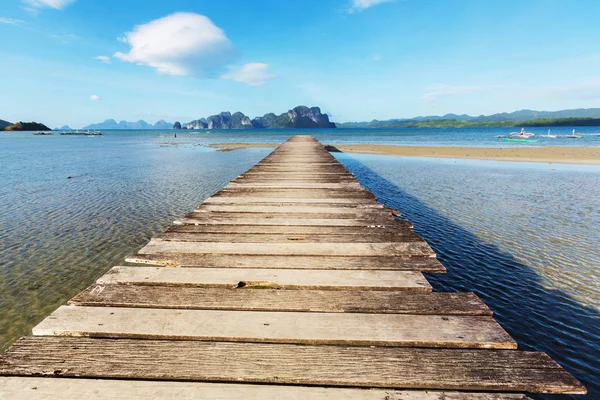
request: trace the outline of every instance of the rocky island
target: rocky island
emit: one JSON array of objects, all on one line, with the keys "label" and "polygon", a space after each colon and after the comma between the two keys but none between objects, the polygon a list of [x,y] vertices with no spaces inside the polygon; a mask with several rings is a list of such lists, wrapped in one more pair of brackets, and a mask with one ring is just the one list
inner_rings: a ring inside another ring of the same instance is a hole
[{"label": "rocky island", "polygon": [[40,123],[32,122],[20,122],[22,121],[16,123],[8,125],[4,127],[0,127],[1,130],[8,131],[51,131],[51,129],[45,125]]},{"label": "rocky island", "polygon": [[278,115],[271,113],[252,119],[240,112],[231,113],[226,112],[192,121],[186,124],[182,124],[177,121],[173,126],[174,129],[273,129],[296,128],[336,128],[335,124],[329,121],[328,115],[321,113],[320,107],[313,107],[299,106],[285,113]]}]

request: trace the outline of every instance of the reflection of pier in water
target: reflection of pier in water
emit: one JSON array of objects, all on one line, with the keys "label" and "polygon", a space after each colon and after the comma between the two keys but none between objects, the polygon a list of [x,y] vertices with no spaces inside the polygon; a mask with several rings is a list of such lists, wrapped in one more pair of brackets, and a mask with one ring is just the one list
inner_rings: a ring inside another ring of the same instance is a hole
[{"label": "reflection of pier in water", "polygon": [[[422,272],[445,272],[426,242],[413,232],[408,222],[394,219],[397,211],[383,208],[367,190],[311,136],[294,136],[272,153],[127,260],[139,265],[115,267],[33,329],[32,335],[18,340],[0,359],[0,388],[0,398],[159,398],[232,399],[243,398],[280,399],[481,399],[522,399],[520,392],[553,393],[585,393],[585,388],[543,353],[518,351],[515,341],[493,320],[491,311],[472,293],[434,293]],[[361,388],[384,388],[388,390],[365,390]]]}]

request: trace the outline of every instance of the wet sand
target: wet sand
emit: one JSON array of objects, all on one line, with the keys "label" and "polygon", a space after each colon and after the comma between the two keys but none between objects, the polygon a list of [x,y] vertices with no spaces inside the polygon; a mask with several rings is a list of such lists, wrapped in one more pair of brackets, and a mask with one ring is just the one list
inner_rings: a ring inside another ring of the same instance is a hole
[{"label": "wet sand", "polygon": [[[369,154],[423,157],[452,158],[489,160],[506,161],[531,162],[565,163],[572,164],[589,164],[600,165],[600,148],[560,147],[522,147],[486,148],[464,147],[441,147],[409,146],[366,144],[346,144],[342,145],[328,146],[330,151],[340,151],[346,153]],[[226,151],[247,148],[274,148],[278,144],[240,143],[229,143],[225,144],[212,144],[211,147]]]}]

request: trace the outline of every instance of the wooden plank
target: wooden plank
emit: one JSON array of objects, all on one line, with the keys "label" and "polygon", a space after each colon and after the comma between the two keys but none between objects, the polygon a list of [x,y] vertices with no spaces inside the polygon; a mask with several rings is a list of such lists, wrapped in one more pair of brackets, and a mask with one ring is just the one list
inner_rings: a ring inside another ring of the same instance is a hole
[{"label": "wooden plank", "polygon": [[366,257],[384,254],[395,256],[433,256],[434,253],[425,241],[417,242],[396,243],[392,242],[384,243],[300,243],[296,242],[288,243],[231,243],[205,242],[201,243],[151,240],[145,247],[140,250],[138,254],[167,253],[225,254],[254,255],[300,255],[319,256],[347,256]]},{"label": "wooden plank", "polygon": [[114,284],[173,285],[206,287],[247,288],[310,289],[331,290],[398,290],[422,292],[431,292],[431,286],[421,273],[413,271],[338,270],[313,270],[309,273],[303,270],[254,269],[234,268],[175,268],[153,267],[124,267],[118,266],[112,268],[109,272],[97,280],[97,284]]},{"label": "wooden plank", "polygon": [[234,384],[191,382],[82,379],[23,377],[0,377],[0,398],[15,400],[50,400],[75,399],[98,400],[168,400],[172,399],[183,400],[237,400],[241,399],[258,400],[295,400],[300,399],[323,400],[339,399],[350,400],[525,400],[525,395],[515,394],[472,393],[448,392],[376,390],[272,385]]},{"label": "wooden plank", "polygon": [[240,175],[240,176],[245,177],[274,178],[297,178],[302,177],[302,178],[325,177],[342,177],[353,178],[356,176],[349,172],[344,173],[336,172],[322,172],[318,171],[312,172],[297,172],[293,171],[283,172],[259,172],[252,172],[250,170]]},{"label": "wooden plank", "polygon": [[421,237],[412,232],[399,233],[390,235],[338,235],[330,234],[326,235],[310,234],[256,234],[198,233],[166,232],[153,238],[154,241],[203,242],[242,243],[287,243],[291,242],[314,243],[374,243],[381,242],[385,243],[396,242],[419,242],[424,240]]},{"label": "wooden plank", "polygon": [[151,254],[139,254],[126,257],[126,261],[134,263],[180,267],[227,268],[269,269],[324,270],[377,270],[400,271],[420,271],[430,273],[442,273],[447,271],[436,258],[428,257],[395,257],[389,256],[367,257],[342,257],[298,256],[263,256],[241,255],[211,254],[153,253]]},{"label": "wooden plank", "polygon": [[255,234],[274,235],[279,234],[290,235],[353,235],[353,237],[363,235],[367,236],[382,235],[404,235],[412,232],[412,225],[407,221],[398,220],[394,224],[387,226],[358,227],[354,226],[347,227],[339,226],[297,226],[283,225],[279,226],[233,225],[172,225],[165,232],[198,233],[220,233],[243,234]]},{"label": "wooden plank", "polygon": [[0,359],[0,375],[24,375],[130,379],[140,379],[312,385],[446,390],[499,391],[585,394],[585,388],[545,354],[510,350],[436,349],[416,348],[321,346],[219,342],[76,338],[72,337],[24,337],[15,343]]},{"label": "wooden plank", "polygon": [[237,182],[231,182],[226,186],[229,188],[279,188],[302,189],[318,189],[355,188],[360,186],[359,182],[337,183],[305,183],[283,182],[261,183],[257,183],[249,182],[245,183]]},{"label": "wooden plank", "polygon": [[344,206],[355,207],[376,207],[380,208],[384,207],[373,199],[354,199],[342,198],[338,199],[320,198],[287,198],[283,199],[276,197],[264,197],[239,195],[241,196],[228,196],[212,197],[205,200],[203,204],[261,204],[265,203],[270,204],[283,204],[287,205],[300,204],[308,206],[314,205],[319,206],[323,204],[334,204],[340,207]]},{"label": "wooden plank", "polygon": [[376,200],[375,196],[366,190],[339,190],[317,189],[308,191],[297,189],[275,189],[265,188],[261,189],[225,188],[215,194],[211,197],[241,197],[245,196],[250,197],[276,197],[281,199],[286,198],[297,198],[299,197],[313,199],[325,199],[329,200],[338,199],[361,199]]},{"label": "wooden plank", "polygon": [[283,213],[289,214],[296,213],[304,213],[315,214],[319,213],[326,214],[347,214],[376,216],[379,215],[388,216],[391,212],[387,209],[377,207],[343,206],[339,207],[326,204],[320,205],[290,205],[286,206],[282,205],[218,205],[202,204],[195,209],[195,212],[209,212],[232,213],[244,213],[261,214],[266,213],[270,214]]},{"label": "wooden plank", "polygon": [[491,316],[455,316],[388,314],[281,312],[135,308],[91,307],[61,306],[31,330],[34,336],[75,336],[113,338],[135,338],[181,340],[225,341],[263,343],[283,343],[335,345],[408,347],[459,348],[515,349],[517,345]]},{"label": "wooden plank", "polygon": [[241,176],[232,181],[233,183],[246,184],[278,184],[277,187],[281,183],[290,184],[292,185],[310,183],[322,183],[351,184],[358,183],[354,177],[342,177],[338,176],[324,177],[315,177],[297,178],[289,177],[285,178],[279,177],[258,177],[254,176],[250,177],[245,177]]},{"label": "wooden plank", "polygon": [[246,212],[227,213],[217,212],[192,212],[185,216],[188,218],[209,219],[218,220],[216,219],[231,220],[253,219],[256,221],[265,221],[279,219],[284,217],[290,220],[315,220],[328,219],[330,220],[351,219],[359,221],[370,221],[377,222],[382,221],[391,222],[395,220],[391,211],[387,209],[345,209],[344,211],[333,213],[305,212],[297,213],[281,211],[281,212],[262,213]]},{"label": "wooden plank", "polygon": [[407,293],[400,291],[358,291],[290,290],[267,289],[257,290],[237,290],[218,288],[179,287],[126,285],[100,285],[94,284],[69,301],[70,305],[89,306],[194,309],[210,309],[244,311],[334,312],[351,313],[434,315],[492,315],[491,310],[473,293]]},{"label": "wooden plank", "polygon": [[314,218],[314,216],[309,214],[301,215],[291,215],[287,217],[255,218],[255,216],[237,215],[217,216],[219,215],[203,215],[193,214],[195,217],[185,217],[178,220],[181,224],[202,225],[243,225],[266,226],[317,226],[362,227],[366,228],[377,227],[384,227],[394,225],[395,219],[391,216],[385,219],[379,218],[363,218],[359,219],[353,218],[340,218],[340,214],[334,215],[323,215],[324,218]]}]

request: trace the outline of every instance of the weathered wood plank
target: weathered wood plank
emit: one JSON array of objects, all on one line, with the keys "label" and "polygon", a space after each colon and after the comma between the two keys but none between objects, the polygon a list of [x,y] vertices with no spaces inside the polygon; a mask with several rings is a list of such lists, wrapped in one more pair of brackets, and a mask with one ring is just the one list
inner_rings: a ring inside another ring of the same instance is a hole
[{"label": "weathered wood plank", "polygon": [[294,179],[297,178],[329,177],[338,177],[355,178],[354,174],[348,172],[344,173],[336,172],[322,172],[318,171],[310,172],[290,172],[292,171],[284,172],[253,172],[249,171],[242,174],[239,176],[250,178],[250,177],[267,178],[281,178],[285,179],[290,178]]},{"label": "weathered wood plank", "polygon": [[267,213],[271,214],[282,213],[290,214],[297,213],[304,213],[315,214],[319,213],[326,214],[347,214],[377,216],[377,215],[388,216],[391,212],[387,209],[377,207],[343,206],[339,207],[326,204],[318,205],[259,205],[220,205],[202,204],[195,209],[195,212],[209,212],[232,213],[243,213],[260,214]]},{"label": "weathered wood plank", "polygon": [[383,208],[383,205],[378,203],[373,199],[353,199],[305,198],[287,198],[283,199],[275,197],[254,197],[242,195],[240,196],[230,196],[212,197],[205,200],[204,205],[215,204],[268,204],[272,205],[276,204],[287,205],[291,205],[320,206],[324,204],[334,204],[339,207],[372,207]]},{"label": "weathered wood plank", "polygon": [[417,242],[424,241],[421,237],[412,232],[398,233],[390,235],[338,235],[330,234],[326,235],[310,234],[247,234],[232,233],[228,234],[212,233],[195,233],[173,232],[167,232],[152,238],[156,241],[201,242],[242,243],[286,243],[291,242],[314,243],[364,243]]},{"label": "weathered wood plank", "polygon": [[70,337],[24,337],[15,343],[0,359],[0,375],[25,375],[104,378],[284,384],[451,390],[531,392],[585,394],[585,388],[545,354],[510,350],[487,350],[322,346],[185,341],[74,338]]},{"label": "weathered wood plank", "polygon": [[142,254],[165,253],[226,254],[253,255],[301,255],[318,256],[351,256],[362,257],[377,256],[384,254],[395,256],[434,256],[434,253],[425,241],[416,242],[386,243],[300,243],[296,242],[288,243],[231,243],[205,242],[201,243],[151,240],[147,245],[137,253]]},{"label": "weathered wood plank", "polygon": [[241,255],[211,254],[154,253],[150,254],[139,254],[126,257],[127,262],[178,267],[230,268],[267,269],[294,269],[311,273],[305,270],[377,270],[400,271],[418,271],[430,273],[442,273],[447,271],[436,258],[428,257],[397,257],[389,256],[367,257],[342,257],[300,256],[263,256]]},{"label": "weathered wood plank", "polygon": [[298,197],[310,199],[326,199],[330,201],[334,199],[361,199],[376,200],[375,196],[366,190],[337,190],[317,189],[308,191],[297,189],[275,189],[267,188],[261,189],[225,188],[213,195],[212,198],[223,197],[267,197],[271,198],[275,197],[280,199],[287,198],[298,198]]},{"label": "weathered wood plank", "polygon": [[274,235],[279,234],[290,235],[349,235],[358,236],[363,235],[367,236],[382,235],[401,235],[413,232],[412,225],[407,221],[403,220],[399,220],[388,226],[379,226],[361,227],[351,226],[347,227],[341,226],[300,226],[286,225],[274,226],[266,225],[262,226],[248,225],[172,225],[165,232],[198,233],[220,233],[243,234],[255,234]]},{"label": "weathered wood plank", "polygon": [[288,289],[355,290],[399,290],[421,292],[431,292],[431,286],[421,273],[413,271],[338,270],[313,270],[308,273],[303,270],[282,269],[206,268],[175,268],[153,267],[122,267],[118,266],[112,268],[109,272],[97,280],[97,284],[111,284],[172,285],[207,287],[246,288],[258,287]]},{"label": "weathered wood plank", "polygon": [[407,347],[514,349],[518,346],[491,316],[455,316],[392,314],[284,312],[171,309],[61,306],[31,330],[34,336],[76,336],[114,338],[133,338],[181,340],[228,341],[262,343],[280,343]]},{"label": "weathered wood plank", "polygon": [[383,227],[393,225],[395,221],[394,217],[384,218],[380,217],[374,218],[369,218],[365,217],[359,219],[352,216],[341,214],[325,215],[315,218],[315,215],[309,214],[300,214],[285,216],[278,216],[263,218],[257,218],[254,216],[240,213],[239,215],[213,215],[191,214],[194,215],[178,219],[183,224],[202,225],[237,225],[274,226],[278,225],[283,226],[326,226],[355,227],[359,226],[365,228],[382,226]]},{"label": "weathered wood plank", "polygon": [[69,305],[84,306],[133,307],[152,308],[207,309],[246,311],[336,312],[349,313],[398,314],[431,315],[492,315],[491,310],[473,293],[408,293],[400,291],[350,291],[304,290],[281,290],[275,289],[245,290],[214,288],[124,285],[100,285],[94,284],[69,301]]},{"label": "weathered wood plank", "polygon": [[285,185],[279,185],[284,183],[291,185],[310,183],[317,183],[352,184],[356,183],[355,178],[351,177],[346,178],[337,176],[328,178],[320,177],[294,178],[289,177],[285,178],[277,177],[266,178],[253,176],[254,177],[238,177],[231,183],[242,184],[277,184],[277,186],[287,186]]},{"label": "weathered wood plank", "polygon": [[271,188],[310,189],[330,189],[343,188],[347,189],[361,186],[358,182],[338,183],[311,183],[309,182],[305,183],[283,182],[261,183],[255,183],[251,182],[243,183],[235,181],[230,183],[225,187],[230,188]]},{"label": "weathered wood plank", "polygon": [[24,377],[0,377],[0,398],[15,400],[50,400],[75,399],[98,400],[236,400],[244,399],[253,400],[295,400],[299,399],[322,400],[340,399],[349,400],[525,400],[525,396],[516,394],[471,393],[449,392],[376,390],[271,385],[233,384],[189,382],[118,380],[83,379]]},{"label": "weathered wood plank", "polygon": [[296,213],[283,211],[267,213],[243,212],[230,213],[216,212],[193,212],[186,215],[187,218],[236,220],[247,219],[261,220],[278,219],[285,217],[292,220],[307,219],[315,219],[313,220],[328,219],[336,220],[343,219],[351,219],[359,221],[375,221],[373,222],[383,221],[390,222],[396,220],[390,209],[354,209],[348,208],[335,213],[305,212]]}]

